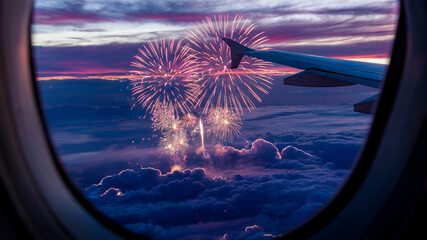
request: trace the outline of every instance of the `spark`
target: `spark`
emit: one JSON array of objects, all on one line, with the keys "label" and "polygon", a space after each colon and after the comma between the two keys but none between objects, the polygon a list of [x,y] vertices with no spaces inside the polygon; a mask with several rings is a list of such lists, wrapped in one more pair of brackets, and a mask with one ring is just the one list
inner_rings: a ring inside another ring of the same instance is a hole
[{"label": "spark", "polygon": [[150,41],[138,49],[139,54],[134,56],[136,60],[130,64],[135,70],[130,71],[131,91],[137,102],[150,113],[160,106],[165,105],[171,107],[176,114],[189,112],[194,104],[195,97],[194,92],[197,87],[195,80],[195,75],[199,70],[187,44],[183,44],[183,39],[176,41],[172,38],[168,40],[163,39],[159,41]]},{"label": "spark", "polygon": [[[227,15],[225,16],[215,16],[212,18],[208,17],[200,23],[192,26],[188,31],[188,38],[195,58],[203,73],[197,79],[198,88],[196,94],[195,105],[203,108],[203,113],[207,113],[211,107],[222,107],[235,109],[242,114],[244,109],[251,110],[255,108],[255,102],[261,102],[261,94],[267,94],[272,84],[272,78],[266,73],[265,69],[273,64],[254,58],[244,57],[240,64],[239,69],[230,69],[231,61],[231,56],[230,49],[222,39],[225,37],[232,39],[250,48],[257,48],[268,40],[264,33],[256,31],[256,25],[248,20],[238,16],[231,18]],[[264,50],[267,48],[262,48],[259,50]]]},{"label": "spark", "polygon": [[227,108],[221,108],[215,107],[217,108],[211,108],[208,114],[206,121],[206,125],[208,126],[207,131],[208,135],[215,141],[225,143],[230,142],[239,135],[242,129],[242,121],[240,116],[232,110]]}]

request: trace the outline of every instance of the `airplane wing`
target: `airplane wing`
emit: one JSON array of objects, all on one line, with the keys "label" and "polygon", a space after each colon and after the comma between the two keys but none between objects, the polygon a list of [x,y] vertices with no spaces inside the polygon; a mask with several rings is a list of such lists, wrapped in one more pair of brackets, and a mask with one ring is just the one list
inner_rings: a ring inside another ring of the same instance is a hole
[{"label": "airplane wing", "polygon": [[[231,50],[231,56],[232,60],[231,67],[233,69],[238,67],[241,61],[244,56],[254,57],[259,59],[284,65],[303,70],[303,71],[284,79],[284,84],[287,85],[313,87],[329,87],[346,86],[359,84],[375,88],[379,88],[386,69],[386,65],[362,62],[346,60],[312,55],[281,51],[267,50],[255,50],[242,45],[228,38],[223,38]],[[354,105],[355,112],[369,113],[373,113],[373,106],[378,98],[378,94]]]}]

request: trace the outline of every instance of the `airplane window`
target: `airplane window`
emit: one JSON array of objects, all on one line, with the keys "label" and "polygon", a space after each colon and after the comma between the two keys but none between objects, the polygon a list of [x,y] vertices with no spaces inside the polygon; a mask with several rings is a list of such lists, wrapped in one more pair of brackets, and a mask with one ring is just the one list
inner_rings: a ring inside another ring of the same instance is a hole
[{"label": "airplane window", "polygon": [[38,90],[51,141],[63,167],[77,188],[104,215],[123,227],[141,235],[156,239],[271,239],[291,230],[314,215],[333,197],[348,177],[367,136],[394,39],[399,7],[397,1],[384,0],[344,1],[228,1],[171,0],[155,1],[62,1],[36,0],[32,28],[32,38]]}]

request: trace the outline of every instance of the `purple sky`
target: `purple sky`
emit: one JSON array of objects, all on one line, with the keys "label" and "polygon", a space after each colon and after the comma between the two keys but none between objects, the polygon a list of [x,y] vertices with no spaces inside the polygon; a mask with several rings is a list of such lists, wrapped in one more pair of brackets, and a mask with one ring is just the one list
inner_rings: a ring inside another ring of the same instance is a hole
[{"label": "purple sky", "polygon": [[[387,63],[396,25],[398,6],[396,1],[383,0],[379,1],[301,1],[297,0],[279,1],[264,0],[228,1],[224,0],[214,1],[189,0],[181,1],[164,0],[160,1],[60,1],[38,0],[36,4],[33,29],[33,44],[35,48],[38,74],[42,80],[76,77],[86,78],[95,74],[107,75],[106,79],[119,79],[129,71],[129,65],[139,46],[146,41],[169,37],[185,38],[187,28],[209,16],[229,14],[242,16],[257,24],[259,31],[264,31],[270,40],[263,47],[320,55],[372,61]],[[282,69],[282,75],[286,74],[290,69]]]}]

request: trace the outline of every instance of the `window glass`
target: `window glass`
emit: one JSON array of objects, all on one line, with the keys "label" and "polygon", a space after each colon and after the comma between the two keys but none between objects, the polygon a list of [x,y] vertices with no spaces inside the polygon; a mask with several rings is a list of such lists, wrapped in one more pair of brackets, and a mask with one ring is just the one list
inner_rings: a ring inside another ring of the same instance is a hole
[{"label": "window glass", "polygon": [[[106,216],[131,231],[157,239],[270,239],[290,230],[312,216],[328,202],[345,181],[366,138],[373,115],[357,112],[357,104],[381,93],[379,88],[357,85],[324,88],[285,85],[283,80],[302,71],[297,69],[245,56],[237,69],[231,69],[231,52],[222,38],[227,37],[255,50],[278,50],[380,64],[374,66],[386,70],[395,33],[398,8],[397,1],[345,1],[257,0],[235,1],[226,0],[208,1],[195,0],[99,1],[64,1],[36,0],[32,28],[32,40],[38,87],[50,136],[60,161],[74,183],[94,206]],[[362,64],[356,70],[364,71],[363,67],[375,65]],[[326,81],[324,76],[317,81]]]}]

